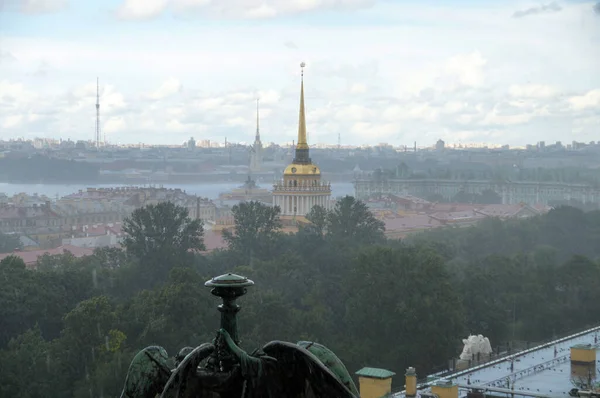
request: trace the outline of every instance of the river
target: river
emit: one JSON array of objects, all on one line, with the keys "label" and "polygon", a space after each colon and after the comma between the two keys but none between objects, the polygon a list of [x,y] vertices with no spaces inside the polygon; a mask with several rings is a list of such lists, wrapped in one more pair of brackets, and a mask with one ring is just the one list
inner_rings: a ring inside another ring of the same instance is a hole
[{"label": "river", "polygon": [[[4,193],[9,196],[20,193],[44,195],[54,199],[89,188],[103,188],[133,186],[145,186],[142,184],[129,185],[125,184],[24,184],[0,183],[0,193]],[[217,200],[219,194],[233,189],[242,185],[240,182],[228,182],[226,183],[202,183],[156,184],[153,186],[161,186],[165,188],[180,188],[190,194]],[[331,183],[332,189],[332,194],[333,198],[348,195],[354,196],[354,188],[352,182],[338,182],[336,183]],[[258,187],[271,189],[271,185],[262,183]]]}]

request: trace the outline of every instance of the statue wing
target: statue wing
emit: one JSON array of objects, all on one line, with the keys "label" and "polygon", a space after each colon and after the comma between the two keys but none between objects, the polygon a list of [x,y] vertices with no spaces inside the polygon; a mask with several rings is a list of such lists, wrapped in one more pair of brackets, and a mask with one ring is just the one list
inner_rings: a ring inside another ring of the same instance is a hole
[{"label": "statue wing", "polygon": [[124,388],[121,394],[121,398],[153,398],[162,391],[171,374],[168,364],[168,355],[164,348],[157,346],[151,346],[144,349],[135,355],[129,367]]},{"label": "statue wing", "polygon": [[187,354],[170,376],[160,396],[162,398],[184,398],[198,390],[199,379],[197,375],[197,369],[202,361],[212,354],[215,348],[213,344],[206,343],[197,347]]},{"label": "statue wing", "polygon": [[270,396],[276,396],[290,398],[302,398],[306,397],[321,398],[358,398],[358,395],[349,390],[340,379],[313,354],[304,348],[295,344],[278,341],[273,341],[264,346],[262,351],[267,355],[277,360],[276,366],[272,368],[269,383]]},{"label": "statue wing", "polygon": [[301,341],[297,343],[297,345],[307,350],[317,357],[351,392],[357,396],[359,395],[359,392],[347,369],[341,360],[328,348],[318,343],[305,341]]}]

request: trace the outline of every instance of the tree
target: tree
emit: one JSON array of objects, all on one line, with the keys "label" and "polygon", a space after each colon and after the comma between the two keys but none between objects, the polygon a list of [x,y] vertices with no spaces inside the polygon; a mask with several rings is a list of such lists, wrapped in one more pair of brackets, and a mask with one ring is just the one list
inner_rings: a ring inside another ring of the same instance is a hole
[{"label": "tree", "polygon": [[328,235],[334,238],[351,240],[357,243],[372,243],[384,241],[384,233],[385,227],[383,222],[374,217],[365,204],[351,196],[346,196],[337,202],[334,208],[327,216],[327,225]]},{"label": "tree", "polygon": [[56,396],[52,388],[53,383],[52,372],[53,365],[50,353],[50,343],[46,342],[42,336],[39,327],[35,326],[9,342],[6,350],[0,352],[0,361],[3,365],[3,369],[0,373],[0,396],[7,397],[43,398]]},{"label": "tree", "polygon": [[0,253],[10,253],[14,251],[20,251],[23,247],[18,235],[0,233]]},{"label": "tree", "polygon": [[159,282],[163,282],[171,269],[175,266],[190,263],[191,251],[205,250],[203,239],[204,233],[203,224],[200,219],[192,220],[189,216],[188,210],[171,202],[161,202],[155,205],[151,204],[135,210],[130,217],[126,218],[123,225],[123,230],[127,235],[123,243],[127,253],[138,261],[138,265],[143,267],[143,273],[149,286]]},{"label": "tree", "polygon": [[314,205],[311,209],[306,216],[307,220],[311,222],[310,226],[312,230],[317,234],[321,236],[324,234],[327,226],[327,222],[328,212],[325,208],[319,205]]},{"label": "tree", "polygon": [[479,196],[478,194],[478,203],[483,204],[501,204],[502,202],[502,198],[498,193],[493,190],[489,189],[485,189]]},{"label": "tree", "polygon": [[351,336],[352,341],[360,341],[360,345],[349,342],[344,350],[357,364],[377,361],[381,366],[393,369],[402,369],[408,366],[417,366],[421,369],[427,369],[432,364],[443,363],[456,354],[457,339],[465,332],[463,310],[459,291],[454,286],[453,277],[447,272],[442,258],[434,251],[426,247],[407,247],[399,249],[371,246],[362,249],[352,263],[341,286],[345,293],[345,310],[344,322],[340,327],[345,331],[343,336]]},{"label": "tree", "polygon": [[82,396],[80,389],[83,388],[86,393],[91,390],[95,394],[89,393],[89,396],[102,396],[103,386],[96,385],[98,380],[95,374],[98,368],[111,361],[120,354],[126,335],[117,328],[118,317],[114,306],[109,297],[103,296],[98,296],[81,302],[70,312],[64,318],[64,328],[60,338],[56,342],[55,347],[58,363],[57,370],[64,378],[65,385],[61,386],[63,391],[56,391],[56,396],[62,396],[61,392],[74,396]]},{"label": "tree", "polygon": [[249,201],[233,206],[232,211],[234,217],[235,227],[233,232],[228,230],[223,232],[223,237],[228,244],[229,248],[245,256],[266,255],[270,253],[271,245],[278,234],[281,224],[279,217],[280,211],[279,207],[271,207],[263,204],[257,201]]}]

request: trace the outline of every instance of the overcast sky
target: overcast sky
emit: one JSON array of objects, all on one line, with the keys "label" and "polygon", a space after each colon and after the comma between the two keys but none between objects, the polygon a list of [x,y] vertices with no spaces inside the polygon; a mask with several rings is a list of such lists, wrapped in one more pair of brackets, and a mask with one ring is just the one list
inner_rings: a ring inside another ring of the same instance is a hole
[{"label": "overcast sky", "polygon": [[50,137],[88,140],[94,138],[96,77],[100,78],[101,125],[108,141],[118,143],[180,144],[188,138],[252,142],[255,128],[255,100],[260,97],[262,142],[289,143],[297,134],[300,64],[304,60],[307,116],[310,143],[337,143],[339,133],[343,144],[405,144],[432,145],[439,137],[450,143],[486,143],[522,145],[539,141],[600,141],[600,3],[582,1],[540,2],[501,0],[117,0],[0,0],[0,123],[0,139]]}]

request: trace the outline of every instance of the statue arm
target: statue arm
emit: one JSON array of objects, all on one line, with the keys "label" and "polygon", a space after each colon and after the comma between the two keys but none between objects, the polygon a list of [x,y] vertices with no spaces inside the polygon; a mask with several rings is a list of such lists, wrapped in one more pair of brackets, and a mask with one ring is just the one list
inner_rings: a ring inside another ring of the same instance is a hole
[{"label": "statue arm", "polygon": [[241,371],[244,378],[260,378],[264,375],[265,369],[265,362],[276,362],[276,359],[265,355],[258,357],[254,357],[248,354],[237,345],[225,329],[219,329],[219,336],[224,339],[224,341],[227,347],[231,352],[240,362]]}]

